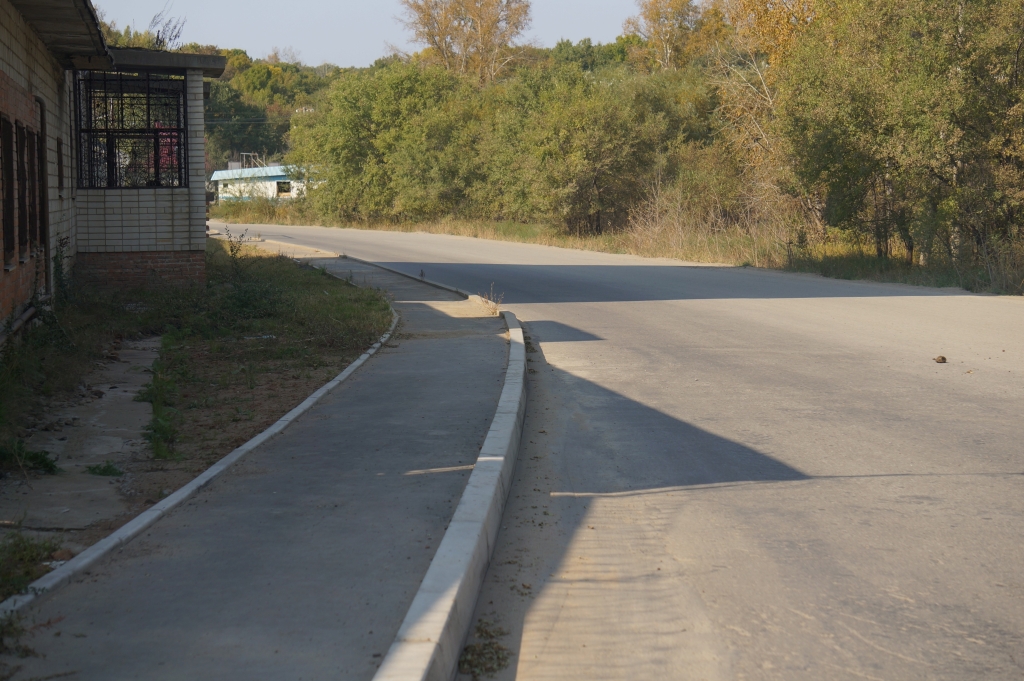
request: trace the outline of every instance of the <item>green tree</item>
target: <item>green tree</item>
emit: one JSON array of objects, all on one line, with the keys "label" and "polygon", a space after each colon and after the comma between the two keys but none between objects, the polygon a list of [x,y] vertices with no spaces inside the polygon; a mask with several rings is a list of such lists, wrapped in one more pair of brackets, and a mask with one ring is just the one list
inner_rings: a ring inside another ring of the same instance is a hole
[{"label": "green tree", "polygon": [[1024,164],[1020,46],[1024,41],[1024,3],[988,1],[952,3],[940,6],[921,0],[861,0],[820,7],[818,17],[794,47],[781,90],[780,124],[790,144],[795,171],[806,190],[821,196],[825,221],[872,235],[878,257],[889,256],[891,236],[898,237],[908,262],[919,252],[925,262],[937,242],[954,265],[968,259],[985,265],[995,279],[996,252],[1005,244],[1021,240],[1021,207]]},{"label": "green tree", "polygon": [[[422,67],[398,62],[372,71],[349,74],[337,81],[316,104],[315,111],[297,116],[291,134],[293,163],[308,170],[313,188],[310,192],[311,201],[328,215],[353,219],[395,219],[405,215],[422,216],[459,203],[452,190],[441,185],[452,180],[453,169],[438,171],[431,161],[457,162],[459,154],[471,159],[474,150],[457,146],[467,140],[457,130],[466,113],[455,104],[460,93],[466,94],[466,84],[460,78],[438,67]],[[416,161],[426,160],[428,166],[416,168]]]},{"label": "green tree", "polygon": [[226,167],[227,162],[237,157],[239,152],[258,152],[268,157],[278,156],[284,152],[284,133],[288,128],[287,120],[276,122],[269,118],[266,108],[245,101],[241,93],[227,82],[217,80],[211,83],[210,97],[206,104],[206,141],[207,159],[211,169]]}]

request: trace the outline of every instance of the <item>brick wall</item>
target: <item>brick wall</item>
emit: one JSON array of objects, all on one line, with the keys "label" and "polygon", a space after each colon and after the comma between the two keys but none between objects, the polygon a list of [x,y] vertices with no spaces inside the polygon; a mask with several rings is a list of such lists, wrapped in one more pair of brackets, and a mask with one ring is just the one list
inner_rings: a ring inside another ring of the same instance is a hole
[{"label": "brick wall", "polygon": [[0,309],[4,313],[0,320],[4,322],[10,317],[19,315],[25,308],[32,298],[32,293],[37,285],[41,288],[46,274],[44,262],[38,258],[32,258],[13,269],[3,273],[3,277],[0,281]]},{"label": "brick wall", "polygon": [[[40,110],[37,98],[43,101],[46,115],[46,157],[49,234],[48,243],[52,246],[59,237],[69,236],[69,253],[75,253],[75,222],[71,170],[73,163],[71,136],[71,80],[18,12],[7,0],[0,0],[0,113],[13,122],[17,121],[36,131],[41,129]],[[46,289],[46,249],[24,260],[11,263],[11,269],[0,271],[0,321],[20,312],[33,295],[35,288]],[[57,175],[58,148],[63,155],[64,183]]]},{"label": "brick wall", "polygon": [[124,251],[107,253],[87,252],[79,253],[74,273],[76,280],[86,284],[107,287],[135,286],[157,283],[170,283],[182,285],[205,283],[205,254],[201,251],[145,251],[139,252]]}]

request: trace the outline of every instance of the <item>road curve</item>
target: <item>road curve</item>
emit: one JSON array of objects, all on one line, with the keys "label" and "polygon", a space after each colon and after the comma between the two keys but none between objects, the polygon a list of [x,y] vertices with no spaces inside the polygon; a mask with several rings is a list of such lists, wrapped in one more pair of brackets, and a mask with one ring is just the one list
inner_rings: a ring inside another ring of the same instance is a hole
[{"label": "road curve", "polygon": [[493,565],[477,611],[510,632],[500,641],[516,653],[499,679],[1021,679],[1024,668],[1024,300],[748,269],[715,267],[448,236],[260,225],[263,236],[342,252],[474,292],[494,292],[522,321],[532,340],[530,402],[520,466]]}]

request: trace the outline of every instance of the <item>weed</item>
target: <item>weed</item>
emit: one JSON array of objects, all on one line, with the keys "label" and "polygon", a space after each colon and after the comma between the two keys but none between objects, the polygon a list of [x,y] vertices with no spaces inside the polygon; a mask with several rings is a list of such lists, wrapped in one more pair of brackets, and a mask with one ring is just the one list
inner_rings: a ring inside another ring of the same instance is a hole
[{"label": "weed", "polygon": [[475,628],[476,636],[481,642],[466,645],[459,659],[458,669],[461,674],[471,675],[474,681],[479,681],[481,675],[486,675],[490,677],[507,667],[513,653],[498,642],[498,638],[505,636],[509,633],[488,620],[479,620]]},{"label": "weed", "polygon": [[496,297],[494,290],[494,283],[492,282],[490,286],[490,292],[479,294],[481,300],[492,316],[498,316],[500,313],[500,308],[503,301],[503,294],[498,294]]},{"label": "weed", "polygon": [[144,428],[144,437],[151,445],[155,459],[175,459],[175,444],[178,438],[177,422],[179,413],[173,406],[176,389],[174,381],[168,377],[161,361],[156,361],[153,368],[153,378],[135,398],[138,401],[150,402],[152,406],[152,417],[150,423]]},{"label": "weed", "polygon": [[70,236],[58,237],[55,243],[52,258],[53,284],[53,296],[54,304],[58,306],[70,302],[74,290],[69,272],[66,266],[66,261],[71,257],[67,254],[70,243]]},{"label": "weed", "polygon": [[26,536],[17,531],[0,539],[0,601],[22,592],[34,581],[48,572],[50,568],[43,564],[56,551],[60,548],[60,541],[55,539],[37,540]]},{"label": "weed", "polygon": [[245,421],[250,421],[254,419],[255,415],[255,411],[243,409],[237,406],[231,420],[234,422]]},{"label": "weed", "polygon": [[92,465],[86,467],[86,471],[91,474],[101,476],[118,477],[124,475],[124,471],[120,470],[112,461],[109,460],[104,463]]},{"label": "weed", "polygon": [[246,384],[249,389],[255,389],[257,386],[257,382],[256,378],[258,370],[255,364],[250,361],[246,366],[243,372],[246,380]]},{"label": "weed", "polygon": [[33,451],[26,449],[23,439],[13,438],[4,443],[0,443],[0,470],[17,471],[25,475],[29,472],[35,472],[52,475],[57,474],[61,470],[46,451]]},{"label": "weed", "polygon": [[[18,613],[10,613],[0,618],[0,655],[12,655],[22,659],[37,655],[34,650],[19,641],[27,632]],[[9,681],[22,668],[19,666],[11,666],[0,659],[0,681]]]}]

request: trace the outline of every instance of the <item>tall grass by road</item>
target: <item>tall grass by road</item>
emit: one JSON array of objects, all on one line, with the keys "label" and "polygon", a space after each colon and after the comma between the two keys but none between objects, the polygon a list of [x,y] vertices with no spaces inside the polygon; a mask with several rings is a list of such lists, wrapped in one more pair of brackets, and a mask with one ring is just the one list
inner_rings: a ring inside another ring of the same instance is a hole
[{"label": "tall grass by road", "polygon": [[897,242],[893,244],[891,258],[876,258],[873,246],[855,233],[805,224],[799,207],[776,204],[769,210],[725,214],[714,208],[714,198],[697,207],[676,197],[655,196],[632,213],[627,228],[612,233],[575,235],[554,224],[448,218],[421,222],[352,222],[322,219],[302,201],[254,200],[222,203],[211,208],[211,218],[231,223],[305,225],[441,234],[651,257],[663,257],[692,262],[760,267],[810,273],[838,279],[856,279],[939,287],[961,287],[972,291],[1019,295],[1024,293],[1024,245],[1007,244],[991,255],[990,261],[975,262],[949,253],[935,252],[926,264],[908,262]]}]

